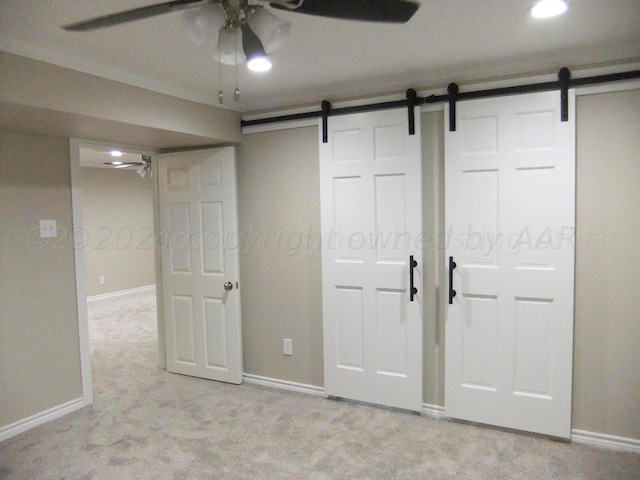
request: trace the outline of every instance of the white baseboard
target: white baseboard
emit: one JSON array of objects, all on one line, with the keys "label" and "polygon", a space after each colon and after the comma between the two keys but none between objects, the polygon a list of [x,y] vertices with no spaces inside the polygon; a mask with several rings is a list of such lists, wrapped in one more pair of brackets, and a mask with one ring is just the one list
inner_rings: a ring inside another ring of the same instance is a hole
[{"label": "white baseboard", "polygon": [[255,375],[244,373],[242,375],[243,380],[249,383],[287,390],[295,392],[322,396],[326,396],[323,387],[305,384]]},{"label": "white baseboard", "polygon": [[626,451],[636,453],[640,453],[640,440],[592,432],[574,429],[571,431],[571,441],[574,443],[587,445],[601,448],[605,448],[620,451]]},{"label": "white baseboard", "polygon": [[92,302],[113,298],[119,297],[132,294],[140,293],[156,289],[155,288],[155,284],[151,285],[140,287],[124,290],[91,296],[87,296],[87,302],[91,303]]},{"label": "white baseboard", "polygon": [[[300,393],[323,396],[327,396],[323,387],[297,383],[278,379],[243,373],[242,376],[243,380],[249,383],[292,391]],[[441,419],[450,419],[444,413],[444,407],[431,404],[423,403],[421,413],[426,416]]]},{"label": "white baseboard", "polygon": [[0,442],[1,442],[38,426],[56,419],[81,408],[87,405],[82,397],[52,408],[36,414],[0,428]]},{"label": "white baseboard", "polygon": [[[618,451],[623,451],[636,453],[640,453],[640,440],[581,430],[573,429],[571,432],[571,443],[582,444],[600,448],[605,448]],[[451,419],[445,415],[445,409],[441,406],[423,403],[422,415],[445,420]]]},{"label": "white baseboard", "polygon": [[422,410],[422,415],[430,417],[440,419],[450,419],[445,415],[444,410],[445,410],[443,406],[440,406],[431,404],[423,403]]}]

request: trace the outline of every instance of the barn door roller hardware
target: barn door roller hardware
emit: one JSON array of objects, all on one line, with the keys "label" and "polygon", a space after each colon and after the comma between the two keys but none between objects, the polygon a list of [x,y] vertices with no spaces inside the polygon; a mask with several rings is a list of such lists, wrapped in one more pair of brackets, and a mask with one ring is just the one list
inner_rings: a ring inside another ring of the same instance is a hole
[{"label": "barn door roller hardware", "polygon": [[450,83],[448,87],[449,121],[449,131],[456,131],[456,102],[462,100],[494,97],[526,93],[546,91],[560,90],[561,94],[561,121],[564,122],[568,121],[568,91],[571,85],[571,73],[568,68],[564,67],[559,70],[557,82],[549,82],[537,84],[531,84],[511,87],[491,89],[472,92],[459,93],[459,86],[455,83]]},{"label": "barn door roller hardware", "polygon": [[406,106],[408,110],[408,135],[415,135],[415,107],[420,105],[423,99],[419,98],[414,89],[408,89],[406,93],[406,101],[390,102],[382,104],[375,104],[376,108],[371,108],[373,105],[366,105],[359,107],[350,107],[332,110],[330,102],[326,100],[322,101],[321,106],[322,128],[322,143],[328,143],[328,117],[331,115],[342,115],[350,113],[354,113],[385,109],[394,108],[401,106]]},{"label": "barn door roller hardware", "polygon": [[569,100],[568,93],[571,74],[570,69],[564,67],[558,71],[558,82],[560,87],[561,97],[561,122],[568,122],[568,106]]},{"label": "barn door roller hardware", "polygon": [[322,116],[322,129],[323,143],[328,143],[328,117],[331,109],[331,105],[329,101],[325,100],[321,102]]},{"label": "barn door roller hardware", "polygon": [[630,71],[576,79],[572,79],[570,70],[564,67],[559,70],[557,81],[539,83],[467,92],[459,92],[458,84],[450,83],[448,87],[448,95],[433,95],[426,97],[418,97],[413,88],[406,91],[406,99],[395,101],[378,103],[333,109],[327,100],[322,102],[321,110],[295,114],[241,121],[241,127],[245,127],[313,118],[322,118],[323,136],[323,143],[327,143],[328,139],[327,133],[328,117],[336,115],[341,115],[397,108],[407,107],[409,118],[409,135],[415,134],[415,107],[425,104],[448,103],[450,115],[449,131],[455,131],[456,127],[455,105],[457,101],[547,91],[561,90],[561,121],[568,121],[568,89],[576,87],[636,79],[640,78],[640,70]]},{"label": "barn door roller hardware", "polygon": [[408,112],[408,125],[409,135],[415,135],[415,106],[418,105],[417,100],[418,102],[417,92],[413,89],[408,89],[406,93],[407,104]]}]

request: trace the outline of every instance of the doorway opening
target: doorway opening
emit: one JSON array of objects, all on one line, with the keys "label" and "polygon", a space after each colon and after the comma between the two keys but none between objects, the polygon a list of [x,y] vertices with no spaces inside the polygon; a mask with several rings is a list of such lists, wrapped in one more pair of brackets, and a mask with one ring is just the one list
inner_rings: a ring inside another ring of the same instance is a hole
[{"label": "doorway opening", "polygon": [[[84,404],[93,403],[92,355],[98,349],[102,358],[111,354],[109,342],[116,330],[126,327],[131,328],[126,322],[146,322],[146,326],[141,323],[137,327],[154,330],[158,337],[157,348],[160,366],[164,367],[164,343],[157,308],[156,286],[159,275],[156,248],[156,183],[153,163],[154,153],[120,145],[94,143],[72,139],[70,143],[77,297],[83,392]],[[136,315],[131,315],[131,300],[138,300],[140,307]],[[112,309],[128,309],[127,318]],[[110,153],[114,148],[121,152],[114,157]],[[153,318],[153,326],[148,325],[149,315]],[[89,311],[92,319],[91,329],[89,323]],[[131,338],[133,330],[125,334]]]}]

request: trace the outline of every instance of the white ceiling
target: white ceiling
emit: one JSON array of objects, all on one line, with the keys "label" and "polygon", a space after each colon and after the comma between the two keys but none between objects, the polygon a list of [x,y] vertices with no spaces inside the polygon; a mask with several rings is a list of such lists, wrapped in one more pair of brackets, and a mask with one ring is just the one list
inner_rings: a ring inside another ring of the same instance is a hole
[{"label": "white ceiling", "polygon": [[[224,66],[222,72],[225,107],[242,112],[252,112],[362,96],[402,92],[409,88],[439,87],[453,81],[461,83],[504,76],[557,71],[562,66],[575,67],[640,61],[640,0],[570,0],[570,10],[562,16],[546,20],[532,19],[528,12],[534,0],[419,0],[422,6],[411,21],[404,25],[375,24],[321,18],[274,10],[275,15],[293,22],[292,34],[286,44],[273,55],[273,70],[259,75],[249,71],[242,64],[238,70],[238,84],[241,91],[241,102],[232,101],[235,78],[234,67]],[[194,45],[189,39],[178,12],[92,32],[73,33],[60,30],[61,25],[119,11],[161,2],[157,0],[1,0],[0,5],[0,49],[188,99],[217,105],[219,67],[209,53]]]}]

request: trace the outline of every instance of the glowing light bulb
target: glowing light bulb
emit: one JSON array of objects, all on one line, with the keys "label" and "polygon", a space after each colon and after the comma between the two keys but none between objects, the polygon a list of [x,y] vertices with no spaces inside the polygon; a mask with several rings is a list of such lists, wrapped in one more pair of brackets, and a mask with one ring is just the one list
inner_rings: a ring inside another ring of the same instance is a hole
[{"label": "glowing light bulb", "polygon": [[254,57],[247,62],[247,67],[251,70],[257,72],[265,72],[270,70],[272,66],[270,60],[266,57]]},{"label": "glowing light bulb", "polygon": [[531,11],[531,15],[536,18],[548,18],[559,15],[565,12],[568,8],[568,4],[563,0],[539,0],[534,6]]}]

